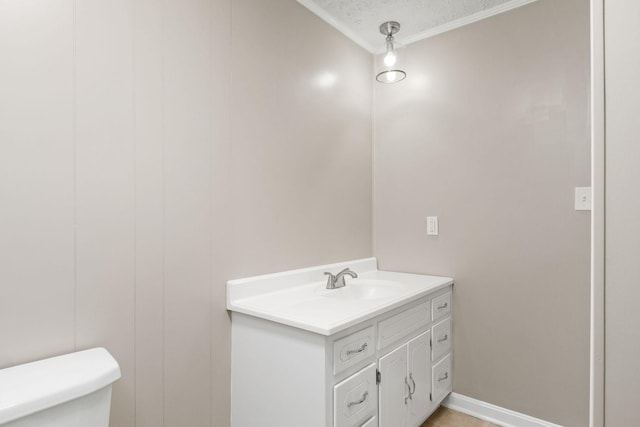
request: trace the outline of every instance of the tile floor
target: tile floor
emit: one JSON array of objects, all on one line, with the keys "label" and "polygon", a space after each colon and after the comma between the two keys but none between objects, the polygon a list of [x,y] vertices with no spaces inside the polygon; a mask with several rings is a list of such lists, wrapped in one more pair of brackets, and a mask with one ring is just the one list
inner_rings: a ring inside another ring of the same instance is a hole
[{"label": "tile floor", "polygon": [[494,424],[457,412],[451,410],[447,408],[441,407],[420,427],[499,427]]}]

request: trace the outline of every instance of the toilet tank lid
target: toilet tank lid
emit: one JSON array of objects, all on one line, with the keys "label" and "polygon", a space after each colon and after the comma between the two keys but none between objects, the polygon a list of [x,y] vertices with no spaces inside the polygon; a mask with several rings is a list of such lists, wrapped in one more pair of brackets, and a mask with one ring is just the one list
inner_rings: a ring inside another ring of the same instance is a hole
[{"label": "toilet tank lid", "polygon": [[105,348],[94,348],[86,350],[16,366],[0,370],[0,424],[8,422],[94,392],[112,383],[121,376],[119,365]]}]

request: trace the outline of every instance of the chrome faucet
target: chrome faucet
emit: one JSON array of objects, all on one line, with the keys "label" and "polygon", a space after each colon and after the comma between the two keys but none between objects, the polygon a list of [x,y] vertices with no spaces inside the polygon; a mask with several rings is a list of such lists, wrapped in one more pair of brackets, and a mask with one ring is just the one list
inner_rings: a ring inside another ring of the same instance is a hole
[{"label": "chrome faucet", "polygon": [[347,275],[351,276],[353,279],[358,277],[357,273],[356,273],[349,268],[345,268],[345,269],[341,271],[334,276],[331,272],[325,272],[324,274],[329,276],[327,282],[326,289],[335,289],[343,287],[346,285],[344,276]]}]

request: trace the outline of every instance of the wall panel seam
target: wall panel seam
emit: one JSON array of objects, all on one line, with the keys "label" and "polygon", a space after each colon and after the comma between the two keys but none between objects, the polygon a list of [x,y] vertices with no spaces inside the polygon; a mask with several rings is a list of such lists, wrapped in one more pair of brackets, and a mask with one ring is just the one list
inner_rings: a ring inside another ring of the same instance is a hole
[{"label": "wall panel seam", "polygon": [[160,66],[161,82],[160,86],[161,118],[160,131],[161,129],[161,139],[160,143],[161,147],[162,191],[162,204],[161,220],[162,234],[161,291],[162,311],[161,315],[162,319],[161,326],[162,366],[161,391],[162,404],[161,411],[161,419],[162,425],[159,427],[164,427],[165,415],[165,378],[166,374],[165,357],[165,310],[166,306],[165,295],[166,246],[166,140],[165,111],[165,36],[166,0],[162,0],[160,4],[161,9],[160,14],[160,45],[161,53]]},{"label": "wall panel seam", "polygon": [[137,228],[138,222],[137,218],[138,210],[138,188],[137,184],[138,176],[137,154],[138,144],[138,122],[136,96],[137,69],[136,64],[137,55],[136,30],[136,0],[133,0],[131,8],[131,41],[132,87],[131,97],[132,107],[132,134],[133,192],[133,256],[133,346],[133,417],[134,427],[138,424],[137,408],[138,376],[137,364],[138,360],[137,351],[137,344],[138,340],[137,333],[137,321],[138,314],[137,299],[138,285],[137,245],[138,241]]},{"label": "wall panel seam", "polygon": [[78,351],[77,341],[78,321],[77,298],[77,265],[78,261],[77,250],[77,229],[78,225],[77,190],[77,116],[77,19],[76,0],[73,0],[72,7],[72,76],[72,125],[73,129],[72,134],[73,142],[73,170],[72,174],[73,184],[73,246],[73,297],[74,301],[73,305],[74,315],[74,350]]},{"label": "wall panel seam", "polygon": [[[214,405],[212,404],[213,390],[213,325],[213,280],[214,274],[213,270],[214,266],[213,260],[214,248],[214,235],[213,184],[214,169],[213,148],[215,143],[214,138],[214,111],[212,99],[215,99],[213,95],[214,79],[210,76],[211,91],[210,106],[210,115],[209,166],[209,181],[208,203],[210,211],[209,214],[209,251],[210,249],[209,259],[211,263],[209,271],[210,277],[208,283],[209,307],[209,317],[208,321],[209,329],[209,367],[210,371],[209,386],[209,402],[210,406],[209,415],[209,425],[213,426],[214,412]],[[213,37],[215,33],[212,31],[214,22],[214,8],[211,8],[211,12],[209,15],[209,40],[210,44],[209,51],[209,63],[212,70],[215,69],[214,64],[214,42]]]}]

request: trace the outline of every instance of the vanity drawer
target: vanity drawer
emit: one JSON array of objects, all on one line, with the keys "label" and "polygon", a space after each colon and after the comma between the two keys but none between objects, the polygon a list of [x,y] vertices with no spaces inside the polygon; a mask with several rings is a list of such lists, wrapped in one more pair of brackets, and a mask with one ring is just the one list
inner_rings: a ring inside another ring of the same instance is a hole
[{"label": "vanity drawer", "polygon": [[377,411],[376,364],[371,364],[355,374],[334,386],[334,427],[360,427],[371,418],[375,416]]},{"label": "vanity drawer", "polygon": [[432,327],[432,361],[435,361],[450,351],[452,338],[451,331],[451,318],[447,318]]},{"label": "vanity drawer", "polygon": [[451,293],[450,291],[445,294],[441,295],[437,297],[432,300],[432,320],[434,321],[439,319],[443,317],[451,312]]},{"label": "vanity drawer", "polygon": [[432,381],[433,399],[434,403],[439,404],[447,395],[452,389],[452,372],[451,355],[448,355],[432,367]]},{"label": "vanity drawer", "polygon": [[372,326],[337,340],[333,344],[333,371],[334,375],[339,373],[348,368],[355,365],[373,355],[375,351],[374,338],[375,340],[374,327]]},{"label": "vanity drawer", "polygon": [[378,349],[382,349],[399,340],[410,333],[425,327],[428,325],[430,318],[430,310],[428,300],[414,307],[389,318],[379,322],[378,327]]}]

